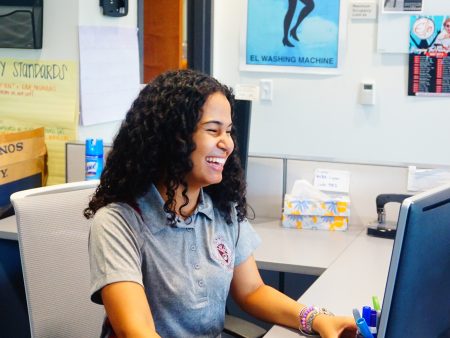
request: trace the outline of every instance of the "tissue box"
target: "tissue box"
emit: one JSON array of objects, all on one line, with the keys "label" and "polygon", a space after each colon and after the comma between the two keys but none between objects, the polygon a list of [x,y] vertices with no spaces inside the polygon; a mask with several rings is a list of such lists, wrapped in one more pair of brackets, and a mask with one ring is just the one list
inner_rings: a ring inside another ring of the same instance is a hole
[{"label": "tissue box", "polygon": [[350,201],[347,196],[341,196],[322,201],[309,199],[301,199],[293,195],[285,194],[284,205],[282,220],[282,225],[285,227],[305,229],[334,230],[347,230],[348,226],[348,219],[350,212]]}]

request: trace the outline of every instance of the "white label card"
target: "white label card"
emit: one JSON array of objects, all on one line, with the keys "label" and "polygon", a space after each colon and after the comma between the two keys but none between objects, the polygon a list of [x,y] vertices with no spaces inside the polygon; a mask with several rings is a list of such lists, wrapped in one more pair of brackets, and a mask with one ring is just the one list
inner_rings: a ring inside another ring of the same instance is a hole
[{"label": "white label card", "polygon": [[339,170],[317,169],[316,168],[314,178],[314,186],[321,190],[334,192],[349,193],[350,173],[351,172]]},{"label": "white label card", "polygon": [[234,89],[235,93],[235,99],[246,100],[255,101],[259,99],[259,86],[250,84],[237,84]]},{"label": "white label card", "polygon": [[376,19],[377,15],[377,4],[373,1],[354,1],[351,5],[351,18],[354,19]]}]

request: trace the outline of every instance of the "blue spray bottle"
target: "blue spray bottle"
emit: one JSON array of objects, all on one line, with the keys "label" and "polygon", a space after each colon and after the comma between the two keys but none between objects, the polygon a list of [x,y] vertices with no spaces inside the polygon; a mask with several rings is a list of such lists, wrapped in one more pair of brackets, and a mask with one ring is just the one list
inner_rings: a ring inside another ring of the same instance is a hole
[{"label": "blue spray bottle", "polygon": [[90,180],[99,179],[103,168],[103,139],[86,139],[85,158],[85,179]]}]

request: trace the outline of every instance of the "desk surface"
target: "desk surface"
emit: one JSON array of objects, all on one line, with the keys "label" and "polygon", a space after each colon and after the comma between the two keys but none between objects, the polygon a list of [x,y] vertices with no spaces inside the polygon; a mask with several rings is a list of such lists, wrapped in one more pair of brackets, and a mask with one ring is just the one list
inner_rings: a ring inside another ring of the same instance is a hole
[{"label": "desk surface", "polygon": [[[304,304],[315,304],[326,307],[337,314],[351,316],[353,308],[360,308],[364,305],[371,305],[371,297],[376,294],[382,302],[393,245],[393,240],[370,237],[362,230],[355,241],[344,250],[331,265],[298,300]],[[297,338],[302,337],[298,331],[275,325],[264,338]]]},{"label": "desk surface", "polygon": [[16,218],[15,216],[11,216],[0,220],[0,239],[14,240],[18,240]]},{"label": "desk surface", "polygon": [[262,243],[256,250],[254,254],[258,267],[267,270],[289,272],[313,275],[321,275],[357,237],[363,230],[362,228],[350,227],[348,231],[325,231],[303,230],[280,227],[280,221],[273,221],[265,223],[256,223],[253,225],[256,231],[262,239]]}]

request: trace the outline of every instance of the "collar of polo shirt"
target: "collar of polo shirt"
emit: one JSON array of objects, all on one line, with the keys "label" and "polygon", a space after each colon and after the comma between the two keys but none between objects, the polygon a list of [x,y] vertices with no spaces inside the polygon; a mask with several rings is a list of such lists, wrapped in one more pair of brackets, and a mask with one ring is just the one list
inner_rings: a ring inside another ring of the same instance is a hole
[{"label": "collar of polo shirt", "polygon": [[[142,218],[146,224],[151,224],[150,230],[154,234],[166,228],[167,226],[167,215],[163,209],[164,201],[160,194],[153,183],[148,192],[142,197],[138,199],[138,203],[139,207],[142,212]],[[202,213],[210,219],[212,220],[214,213],[211,200],[208,195],[203,193],[203,189],[200,190],[199,202],[195,210],[192,215],[193,217],[198,213]],[[180,222],[177,227],[191,228],[193,226],[184,222]]]}]

